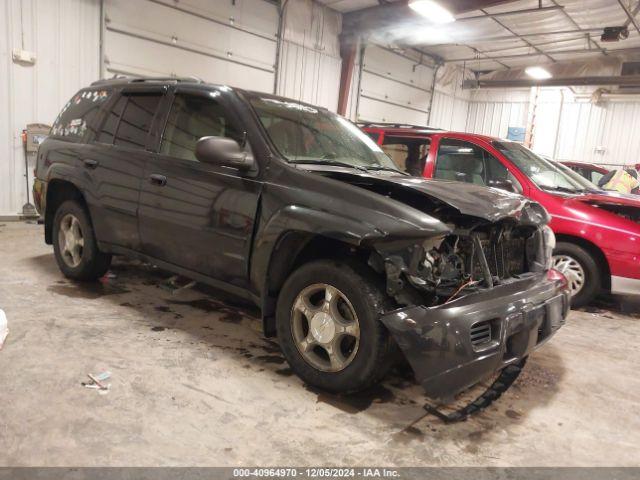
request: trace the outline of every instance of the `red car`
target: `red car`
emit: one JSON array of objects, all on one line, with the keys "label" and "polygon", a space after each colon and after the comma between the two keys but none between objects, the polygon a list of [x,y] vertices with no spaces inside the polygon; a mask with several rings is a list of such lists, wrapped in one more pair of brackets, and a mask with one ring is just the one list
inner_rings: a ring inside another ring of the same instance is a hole
[{"label": "red car", "polygon": [[597,186],[601,178],[609,172],[609,170],[603,167],[591,164],[576,162],[560,162],[564,165],[570,168]]},{"label": "red car", "polygon": [[487,136],[446,131],[425,127],[383,124],[365,124],[361,126],[397,164],[401,168],[414,175],[453,181],[463,181],[517,192],[542,204],[552,216],[551,226],[556,235],[557,245],[554,251],[554,267],[565,275],[570,283],[573,306],[583,306],[602,290],[618,294],[640,294],[640,200],[610,192],[606,193],[590,188],[588,183],[578,181],[555,164],[540,157],[518,143]]}]

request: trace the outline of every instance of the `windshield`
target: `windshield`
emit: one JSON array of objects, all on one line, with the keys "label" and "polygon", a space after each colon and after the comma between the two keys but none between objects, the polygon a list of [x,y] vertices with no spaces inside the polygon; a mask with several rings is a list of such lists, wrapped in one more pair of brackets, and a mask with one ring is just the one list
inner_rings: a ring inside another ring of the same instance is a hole
[{"label": "windshield", "polygon": [[567,166],[559,163],[553,163],[574,180],[582,185],[584,189],[597,191],[601,190],[599,187],[584,177]]},{"label": "windshield", "polygon": [[492,143],[498,150],[510,160],[541,189],[571,192],[583,192],[592,188],[586,186],[580,181],[569,175],[558,165],[542,158],[517,142],[500,141]]},{"label": "windshield", "polygon": [[282,156],[291,163],[305,163],[335,165],[371,170],[390,170],[400,172],[392,161],[378,146],[372,139],[351,122],[328,111],[292,101],[257,96],[249,99],[267,133]]}]

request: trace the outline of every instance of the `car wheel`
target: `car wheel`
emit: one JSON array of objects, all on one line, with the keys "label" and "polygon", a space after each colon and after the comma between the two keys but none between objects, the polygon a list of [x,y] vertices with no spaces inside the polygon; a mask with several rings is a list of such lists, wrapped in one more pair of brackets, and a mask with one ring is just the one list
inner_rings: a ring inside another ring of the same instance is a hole
[{"label": "car wheel", "polygon": [[564,274],[567,279],[571,295],[571,302],[573,307],[581,307],[593,300],[600,290],[601,286],[601,273],[596,262],[590,254],[583,248],[575,244],[564,242],[558,242],[553,255],[552,267]]},{"label": "car wheel", "polygon": [[60,269],[66,277],[76,280],[94,280],[104,275],[110,266],[112,256],[99,251],[88,212],[82,205],[75,201],[69,200],[61,204],[55,214],[53,224],[53,240],[55,257]]},{"label": "car wheel", "polygon": [[282,350],[293,371],[308,384],[334,393],[347,393],[365,389],[380,380],[391,364],[393,348],[387,330],[379,320],[380,314],[390,307],[388,298],[372,276],[356,267],[332,261],[317,261],[300,267],[286,281],[279,295],[276,316],[277,333]]}]

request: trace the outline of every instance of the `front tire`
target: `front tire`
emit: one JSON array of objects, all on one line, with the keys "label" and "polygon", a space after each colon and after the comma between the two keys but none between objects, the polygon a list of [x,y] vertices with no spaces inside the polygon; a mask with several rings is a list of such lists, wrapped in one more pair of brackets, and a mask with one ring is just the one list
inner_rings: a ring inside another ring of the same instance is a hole
[{"label": "front tire", "polygon": [[575,244],[566,242],[558,242],[553,254],[553,260],[552,267],[564,274],[567,278],[571,294],[571,301],[572,307],[581,307],[586,305],[593,300],[600,291],[601,287],[601,273],[596,262],[589,252],[583,248]]},{"label": "front tire", "polygon": [[380,380],[391,366],[392,346],[387,330],[379,320],[379,315],[390,307],[389,299],[371,275],[357,267],[329,260],[313,262],[302,266],[287,279],[279,295],[276,314],[276,325],[278,337],[282,350],[293,371],[307,384],[335,393],[347,393],[366,389]]},{"label": "front tire", "polygon": [[98,248],[89,214],[83,205],[73,200],[68,200],[61,204],[56,211],[53,222],[53,241],[55,257],[59,267],[63,274],[70,279],[84,281],[95,280],[106,274],[111,262],[111,255],[101,252]]}]

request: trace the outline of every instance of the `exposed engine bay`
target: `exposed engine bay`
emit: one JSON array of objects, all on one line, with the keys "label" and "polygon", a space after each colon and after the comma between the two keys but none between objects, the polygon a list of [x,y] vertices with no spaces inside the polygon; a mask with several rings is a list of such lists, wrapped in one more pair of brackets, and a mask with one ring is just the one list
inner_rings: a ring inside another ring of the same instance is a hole
[{"label": "exposed engine bay", "polygon": [[371,255],[368,263],[377,271],[385,274],[387,281],[387,293],[395,298],[400,305],[424,304],[432,306],[442,304],[469,293],[491,288],[513,279],[544,270],[551,252],[545,248],[544,231],[539,227],[530,225],[522,226],[512,219],[494,223],[478,222],[476,218],[476,224],[470,227],[448,224],[453,232],[448,235],[425,240],[422,244],[407,245],[379,245],[378,250]]},{"label": "exposed engine bay", "polygon": [[387,239],[377,242],[368,260],[370,266],[385,277],[387,293],[400,305],[440,305],[466,294],[493,287],[521,277],[543,271],[550,265],[551,252],[555,246],[553,234],[546,224],[549,218],[545,210],[537,203],[527,201],[518,196],[506,195],[503,203],[483,204],[483,198],[463,199],[462,195],[443,197],[442,183],[431,180],[428,184],[432,191],[426,189],[425,182],[415,185],[402,176],[395,182],[359,175],[330,172],[329,175],[403,203],[440,221],[447,227],[449,233],[425,239],[418,243],[413,239]]},{"label": "exposed engine bay", "polygon": [[634,222],[640,223],[640,209],[634,206],[623,205],[611,203],[592,203],[592,205],[597,207],[603,210],[605,210]]}]

